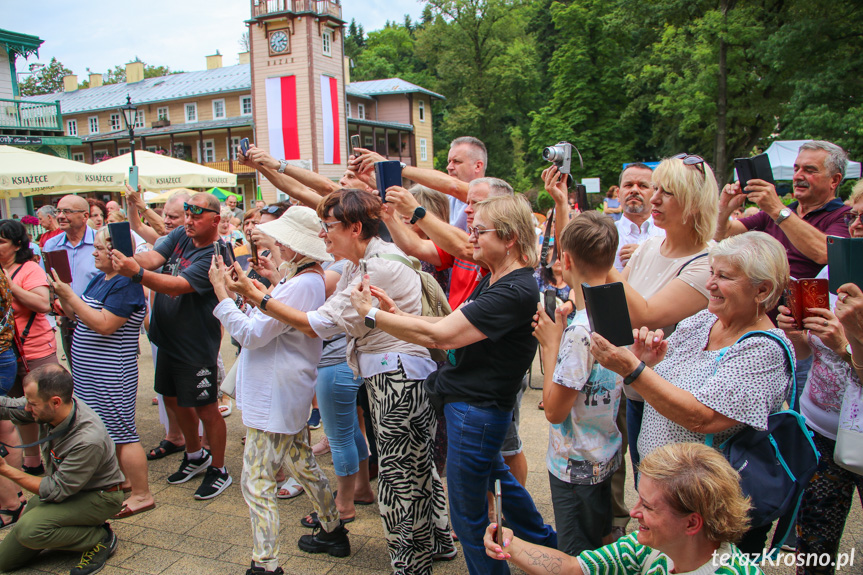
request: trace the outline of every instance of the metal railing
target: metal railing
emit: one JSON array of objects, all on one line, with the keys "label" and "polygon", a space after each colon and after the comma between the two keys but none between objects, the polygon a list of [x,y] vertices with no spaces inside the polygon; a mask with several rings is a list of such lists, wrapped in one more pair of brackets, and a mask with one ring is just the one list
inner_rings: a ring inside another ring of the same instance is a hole
[{"label": "metal railing", "polygon": [[252,4],[252,13],[253,17],[259,17],[269,14],[282,12],[303,13],[311,13],[317,15],[333,16],[341,21],[342,15],[341,5],[339,0],[251,0]]},{"label": "metal railing", "polygon": [[231,161],[223,160],[225,161],[207,162],[202,162],[201,165],[226,172],[237,174],[255,173],[255,169],[241,164],[237,161]]},{"label": "metal railing", "polygon": [[49,103],[30,102],[23,100],[0,99],[0,127],[10,129],[63,131],[61,110],[59,102]]}]

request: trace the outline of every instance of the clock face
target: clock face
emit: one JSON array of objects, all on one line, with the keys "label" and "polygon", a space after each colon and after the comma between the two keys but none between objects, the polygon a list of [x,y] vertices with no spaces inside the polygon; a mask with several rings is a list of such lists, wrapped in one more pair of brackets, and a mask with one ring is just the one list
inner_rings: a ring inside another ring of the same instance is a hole
[{"label": "clock face", "polygon": [[285,30],[279,30],[270,33],[269,38],[269,46],[271,53],[276,54],[285,53],[289,51],[289,38]]}]

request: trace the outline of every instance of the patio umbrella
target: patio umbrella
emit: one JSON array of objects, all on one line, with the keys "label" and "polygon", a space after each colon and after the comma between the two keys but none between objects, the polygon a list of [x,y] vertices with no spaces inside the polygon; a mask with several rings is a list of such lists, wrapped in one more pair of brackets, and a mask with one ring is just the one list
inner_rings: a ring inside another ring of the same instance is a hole
[{"label": "patio umbrella", "polygon": [[[203,166],[199,164],[145,151],[136,151],[136,161],[139,172],[139,184],[145,189],[156,190],[180,187],[199,188],[208,188],[219,185],[229,187],[237,186],[237,175]],[[120,169],[125,175],[131,165],[131,153],[100,162],[97,166],[113,169]]]},{"label": "patio umbrella", "polygon": [[183,188],[175,188],[160,192],[155,192],[145,191],[143,197],[144,200],[149,204],[162,204],[167,202],[174,195],[181,192],[186,193],[191,197],[199,191]]},{"label": "patio umbrella", "polygon": [[243,197],[239,194],[238,194],[216,187],[206,190],[206,193],[212,194],[218,198],[220,202],[224,202],[228,196],[232,196],[236,198],[238,202],[243,202]]},{"label": "patio umbrella", "polygon": [[102,165],[94,166],[58,157],[9,146],[0,146],[0,198],[45,194],[122,189],[125,176],[123,170]]}]

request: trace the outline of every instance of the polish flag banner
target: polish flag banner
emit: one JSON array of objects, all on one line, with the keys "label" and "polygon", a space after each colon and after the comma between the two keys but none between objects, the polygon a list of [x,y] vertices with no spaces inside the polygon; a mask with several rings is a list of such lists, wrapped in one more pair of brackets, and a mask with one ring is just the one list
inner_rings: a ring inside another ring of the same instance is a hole
[{"label": "polish flag banner", "polygon": [[265,87],[269,142],[270,146],[269,153],[276,158],[283,158],[287,160],[300,160],[300,154],[297,113],[297,101],[296,76],[285,76],[265,79]]},{"label": "polish flag banner", "polygon": [[320,79],[322,103],[321,107],[323,122],[323,136],[324,164],[341,164],[339,128],[340,120],[338,101],[338,87],[336,78],[321,75]]}]

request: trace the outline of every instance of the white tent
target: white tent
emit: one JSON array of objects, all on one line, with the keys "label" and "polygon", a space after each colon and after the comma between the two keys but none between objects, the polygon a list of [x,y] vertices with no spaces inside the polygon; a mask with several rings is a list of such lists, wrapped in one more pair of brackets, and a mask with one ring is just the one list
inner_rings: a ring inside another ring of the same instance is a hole
[{"label": "white tent", "polygon": [[42,194],[65,193],[88,191],[111,190],[122,186],[125,176],[122,169],[105,166],[94,166],[58,157],[9,146],[0,146],[0,198],[7,198]]},{"label": "white tent", "polygon": [[[769,158],[773,173],[774,180],[779,181],[783,180],[788,181],[793,179],[793,166],[799,151],[799,147],[810,140],[791,140],[789,141],[775,141],[767,148],[766,152]],[[849,161],[846,168],[845,179],[852,179],[861,177],[861,163]]]},{"label": "white tent", "polygon": [[[143,189],[154,190],[162,190],[180,187],[199,188],[210,188],[215,186],[232,187],[237,185],[237,176],[233,174],[194,163],[145,151],[136,151],[135,156],[139,171],[139,183]],[[108,169],[121,171],[126,174],[131,164],[131,152],[105,161],[95,165]]]}]

